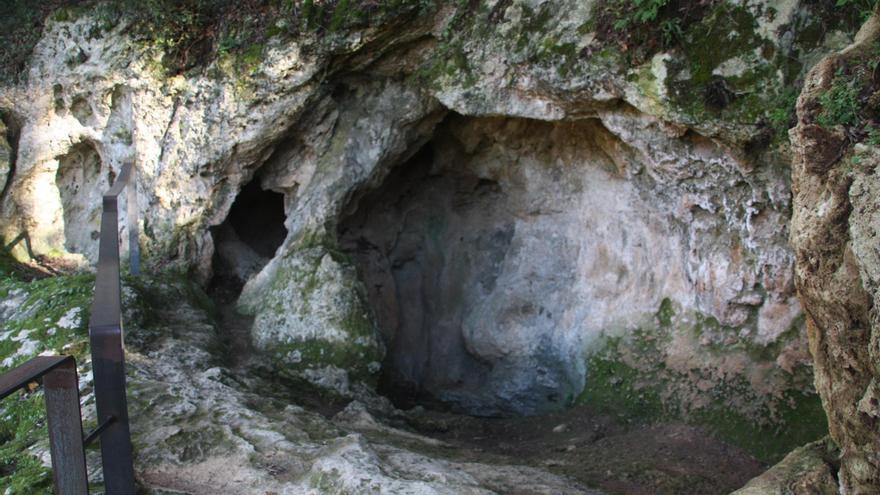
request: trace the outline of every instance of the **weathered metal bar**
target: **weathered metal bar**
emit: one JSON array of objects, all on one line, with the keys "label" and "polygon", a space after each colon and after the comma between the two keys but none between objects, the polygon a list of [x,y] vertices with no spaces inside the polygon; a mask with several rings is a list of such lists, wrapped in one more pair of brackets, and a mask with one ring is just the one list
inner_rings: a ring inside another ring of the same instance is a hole
[{"label": "weathered metal bar", "polygon": [[129,259],[130,273],[133,275],[139,275],[140,271],[140,255],[138,238],[139,236],[138,215],[137,190],[136,170],[133,166],[128,180],[129,184],[126,196],[127,204],[126,208],[129,243]]},{"label": "weathered metal bar", "polygon": [[135,492],[132,450],[127,409],[123,330],[121,314],[121,296],[118,218],[118,196],[129,183],[132,173],[132,164],[125,164],[113,187],[103,196],[103,209],[101,223],[95,294],[89,326],[98,423],[103,424],[113,419],[101,434],[100,438],[105,488],[108,495],[127,495]]},{"label": "weathered metal bar", "polygon": [[102,423],[93,430],[87,434],[83,440],[83,446],[87,447],[96,440],[97,440],[106,428],[110,426],[116,419],[112,417]]},{"label": "weathered metal bar", "polygon": [[49,435],[55,493],[62,495],[88,495],[88,481],[85,461],[77,375],[75,359],[71,356],[38,356],[0,376],[0,400],[38,380],[43,380]]},{"label": "weathered metal bar", "polygon": [[44,382],[54,480],[57,493],[63,495],[88,495],[88,480],[83,445],[100,438],[105,489],[107,495],[131,495],[135,493],[133,458],[127,410],[126,385],[121,302],[118,196],[129,185],[127,197],[127,218],[129,230],[129,251],[132,275],[139,274],[138,217],[136,189],[133,183],[134,169],[132,164],[126,164],[110,190],[104,195],[95,291],[89,327],[96,400],[99,426],[84,440],[75,361],[71,356],[39,356],[0,376],[0,400],[42,377]]},{"label": "weathered metal bar", "polygon": [[88,479],[83,442],[83,436],[76,366],[72,358],[47,373],[43,379],[54,484],[56,493],[62,495],[88,495]]},{"label": "weathered metal bar", "polygon": [[73,362],[74,358],[70,356],[38,356],[7,372],[0,376],[0,400],[36,381],[57,367],[64,365],[69,361]]}]

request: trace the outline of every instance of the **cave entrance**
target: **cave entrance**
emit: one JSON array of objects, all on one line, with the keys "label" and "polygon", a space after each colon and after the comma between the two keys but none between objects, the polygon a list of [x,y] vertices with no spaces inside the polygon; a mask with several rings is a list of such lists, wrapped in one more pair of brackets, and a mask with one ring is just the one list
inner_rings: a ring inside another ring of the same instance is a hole
[{"label": "cave entrance", "polygon": [[[403,409],[418,404],[446,408],[476,416],[509,416],[538,414],[570,407],[584,386],[581,334],[590,298],[583,295],[587,275],[582,264],[594,261],[583,254],[594,237],[582,233],[593,226],[579,217],[592,206],[581,200],[590,193],[585,186],[606,163],[589,167],[568,166],[553,156],[560,152],[572,157],[594,143],[536,121],[501,119],[471,119],[455,115],[440,125],[429,143],[393,169],[378,188],[355,196],[349,204],[336,232],[342,249],[354,259],[387,348],[379,389]],[[614,202],[605,200],[617,192],[603,184],[592,213],[602,216]],[[575,125],[571,132],[587,136],[597,125],[589,122]],[[592,156],[603,156],[599,151],[585,150]],[[547,135],[556,132],[549,145]]]},{"label": "cave entrance", "polygon": [[210,291],[219,302],[231,302],[236,300],[246,282],[266,265],[286,238],[284,195],[260,187],[259,180],[254,179],[243,188],[235,199],[225,220],[220,225],[210,228],[214,244],[213,273]]}]

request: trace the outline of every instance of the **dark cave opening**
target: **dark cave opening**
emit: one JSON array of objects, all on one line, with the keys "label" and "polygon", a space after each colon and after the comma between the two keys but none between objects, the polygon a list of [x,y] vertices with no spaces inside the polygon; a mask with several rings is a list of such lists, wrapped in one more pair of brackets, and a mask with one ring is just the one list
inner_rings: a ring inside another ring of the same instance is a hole
[{"label": "dark cave opening", "polygon": [[[425,191],[423,186],[432,183],[439,186],[440,175],[431,171],[434,154],[432,143],[428,143],[406,161],[394,168],[379,187],[356,199],[357,208],[349,213],[338,226],[338,237],[341,248],[355,260],[359,276],[366,286],[371,307],[376,315],[387,351],[381,370],[378,386],[379,393],[389,398],[398,407],[407,409],[420,405],[439,410],[448,410],[449,406],[426,388],[426,370],[433,364],[445,357],[446,365],[455,365],[454,360],[437,352],[421,322],[426,316],[423,312],[431,312],[430,303],[420,296],[422,285],[435,285],[439,283],[435,273],[428,273],[428,265],[436,261],[437,255],[429,249],[424,249],[422,236],[415,232],[406,232],[400,221],[401,212]],[[459,341],[451,346],[460,353],[466,353]],[[395,235],[391,229],[404,229]]]},{"label": "dark cave opening", "polygon": [[479,416],[510,416],[538,414],[567,407],[581,386],[566,355],[551,338],[559,316],[552,292],[557,290],[558,282],[524,281],[516,210],[521,207],[522,187],[483,167],[484,159],[463,148],[460,139],[449,131],[451,126],[441,128],[432,140],[392,170],[379,187],[352,199],[337,231],[340,247],[353,258],[387,349],[380,378],[380,391],[402,409],[422,405],[432,409],[449,410]]},{"label": "dark cave opening", "polygon": [[259,179],[255,179],[242,188],[234,201],[226,218],[221,224],[210,229],[214,244],[214,253],[212,262],[213,274],[209,290],[218,301],[231,302],[237,298],[248,279],[262,269],[275,254],[288,234],[285,225],[286,218],[283,194],[260,188]]}]

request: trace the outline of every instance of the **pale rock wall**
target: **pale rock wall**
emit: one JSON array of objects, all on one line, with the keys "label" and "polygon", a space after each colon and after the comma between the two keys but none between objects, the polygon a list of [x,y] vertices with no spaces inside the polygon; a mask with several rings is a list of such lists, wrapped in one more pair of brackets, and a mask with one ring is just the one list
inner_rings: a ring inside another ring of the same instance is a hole
[{"label": "pale rock wall", "polygon": [[0,183],[4,189],[12,169],[12,149],[7,139],[7,126],[0,120]]},{"label": "pale rock wall", "polygon": [[[64,226],[65,208],[58,181],[61,164],[76,146],[93,145],[102,167],[92,185],[99,188],[128,161],[136,161],[143,251],[150,266],[186,268],[203,281],[210,277],[213,242],[208,229],[223,222],[238,191],[259,172],[262,187],[285,194],[287,239],[267,266],[246,284],[239,306],[255,316],[254,340],[278,365],[317,375],[349,370],[359,377],[375,374],[385,346],[365,289],[351,260],[340,253],[335,228],[355,204],[352,199],[379,187],[393,168],[408,159],[437,134],[437,126],[449,111],[469,117],[506,117],[554,122],[550,125],[515,119],[507,131],[475,128],[469,133],[501,140],[498,146],[479,151],[471,163],[489,177],[515,178],[528,200],[555,193],[549,171],[570,163],[584,189],[574,195],[560,192],[571,227],[567,233],[584,254],[560,259],[560,268],[583,268],[571,281],[576,290],[554,303],[571,311],[527,338],[508,359],[509,377],[521,374],[538,358],[531,339],[548,338],[563,356],[559,373],[569,377],[572,394],[589,375],[582,360],[599,346],[603,334],[631,337],[637,329],[654,332],[665,299],[674,311],[670,337],[661,347],[661,357],[695,384],[694,373],[709,381],[692,390],[706,392],[717,379],[744,378],[751,395],[782,401],[793,368],[804,368],[799,305],[792,292],[792,253],[787,246],[788,184],[784,159],[770,153],[751,155],[748,148],[762,133],[756,122],[782,77],[758,48],[791,49],[767,23],[796,18],[807,6],[787,7],[778,16],[742,10],[736,2],[726,2],[708,19],[722,23],[728,8],[749,21],[742,54],[731,39],[722,54],[704,62],[739,85],[737,60],[758,68],[741,82],[742,95],[726,114],[682,105],[682,95],[696,76],[687,66],[689,53],[671,50],[634,67],[612,49],[602,48],[590,30],[590,2],[488,2],[472,12],[445,5],[430,14],[388,27],[372,27],[318,38],[306,33],[299,39],[269,39],[260,62],[242,72],[227,56],[213,61],[208,69],[172,77],[162,71],[158,49],[129,37],[123,23],[107,30],[86,14],[68,21],[50,21],[31,59],[27,84],[0,88],[0,110],[14,112],[22,121],[15,175],[2,207],[3,234],[7,242],[26,230],[38,255],[78,249],[93,260],[93,252],[70,232],[91,232],[87,214]],[[498,342],[492,324],[472,327],[470,349],[488,356],[504,354],[509,342]],[[550,254],[537,237],[545,232],[518,219],[524,248]],[[519,126],[553,130],[586,127],[594,143],[571,131],[552,131],[546,136],[522,135]],[[525,277],[525,256],[511,266],[509,283],[518,291]],[[505,171],[505,161],[513,155],[531,156],[522,171]],[[624,230],[645,241],[643,249],[629,253],[622,240]],[[770,348],[771,357],[757,365],[743,347]],[[610,268],[626,266],[631,286],[616,286]],[[496,307],[486,306],[489,323],[497,322],[505,306],[499,293]],[[733,365],[717,358],[718,348],[734,351]],[[83,212],[93,208],[93,197],[81,196]],[[699,319],[716,322],[697,333]],[[693,402],[694,396],[669,397],[670,401]],[[820,42],[803,56],[828,49]],[[602,213],[588,224],[588,208]],[[525,319],[513,326],[526,336]],[[525,142],[542,151],[529,155]]]},{"label": "pale rock wall", "polygon": [[[560,124],[520,119],[452,117],[443,123],[431,145],[434,155],[400,165],[401,180],[356,202],[366,209],[343,236],[344,245],[359,258],[385,340],[392,343],[391,362],[403,379],[467,410],[484,414],[534,413],[573,402],[591,373],[584,369],[584,350],[597,349],[604,334],[620,335],[654,323],[654,315],[665,298],[685,319],[698,313],[714,315],[724,326],[738,327],[755,341],[772,342],[793,325],[800,309],[793,297],[791,258],[783,243],[786,201],[784,177],[746,177],[715,143],[699,136],[669,138],[658,121],[625,107],[604,113],[611,130],[598,118]],[[674,355],[699,350],[677,348],[685,343],[673,342],[662,352]],[[753,204],[778,205],[759,212]],[[741,372],[720,364],[724,374]]]}]

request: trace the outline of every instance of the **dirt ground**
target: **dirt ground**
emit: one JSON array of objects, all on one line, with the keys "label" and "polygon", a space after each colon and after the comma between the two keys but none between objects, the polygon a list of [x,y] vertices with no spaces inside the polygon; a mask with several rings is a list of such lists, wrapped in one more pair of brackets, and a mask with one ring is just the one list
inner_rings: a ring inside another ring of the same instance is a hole
[{"label": "dirt ground", "polygon": [[480,418],[417,409],[407,415],[407,425],[422,434],[444,441],[457,447],[456,457],[483,462],[521,463],[543,468],[551,472],[569,477],[589,487],[598,488],[610,494],[633,495],[708,495],[727,494],[743,486],[748,481],[768,468],[744,451],[714,438],[702,429],[675,422],[650,425],[623,425],[612,417],[596,414],[587,407],[577,407],[562,412],[540,417],[494,418]]}]

